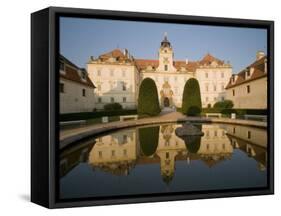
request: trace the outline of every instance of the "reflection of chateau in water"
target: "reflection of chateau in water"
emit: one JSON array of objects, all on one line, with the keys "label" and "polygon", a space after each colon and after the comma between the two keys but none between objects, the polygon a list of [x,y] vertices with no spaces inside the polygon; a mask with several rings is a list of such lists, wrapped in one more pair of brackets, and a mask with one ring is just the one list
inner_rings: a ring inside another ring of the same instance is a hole
[{"label": "reflection of chateau in water", "polygon": [[[126,130],[101,137],[96,139],[96,143],[89,153],[88,162],[95,168],[117,175],[128,175],[130,171],[135,165],[156,163],[160,164],[160,169],[162,178],[166,183],[170,182],[173,178],[175,170],[175,161],[186,161],[188,165],[194,160],[198,160],[202,161],[209,167],[214,166],[220,162],[231,158],[234,149],[238,148],[245,152],[259,162],[260,170],[264,170],[266,166],[266,131],[261,129],[238,126],[222,125],[205,125],[199,126],[205,135],[196,140],[184,140],[175,135],[175,129],[182,126],[169,124],[153,127],[158,129],[159,133],[155,133],[155,130],[148,128],[142,128]],[[146,142],[150,142],[147,150]],[[149,129],[146,131],[141,129]],[[247,138],[249,136],[252,138]]]},{"label": "reflection of chateau in water", "polygon": [[94,147],[91,151],[89,155],[89,163],[93,166],[105,171],[111,172],[112,174],[123,175],[127,175],[132,167],[134,167],[137,157],[139,151],[138,151],[136,143],[136,134],[134,129],[132,129],[101,137],[96,139],[96,143]]},{"label": "reflection of chateau in water", "polygon": [[260,170],[265,170],[267,166],[267,131],[262,129],[242,126],[228,125],[227,124],[226,131],[227,129],[227,134],[230,140],[231,144],[235,149],[239,149],[247,153],[249,157],[251,157],[258,161]]}]

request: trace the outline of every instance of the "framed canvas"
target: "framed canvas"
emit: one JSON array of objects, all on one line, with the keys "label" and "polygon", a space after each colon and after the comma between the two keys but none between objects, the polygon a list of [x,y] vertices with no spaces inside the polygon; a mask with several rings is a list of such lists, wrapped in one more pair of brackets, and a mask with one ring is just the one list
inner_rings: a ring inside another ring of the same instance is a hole
[{"label": "framed canvas", "polygon": [[51,7],[31,14],[31,98],[32,133],[31,148],[31,201],[48,208],[163,201],[273,194],[274,169],[273,146],[274,120],[273,82],[274,70],[274,21],[268,21],[129,12]]}]

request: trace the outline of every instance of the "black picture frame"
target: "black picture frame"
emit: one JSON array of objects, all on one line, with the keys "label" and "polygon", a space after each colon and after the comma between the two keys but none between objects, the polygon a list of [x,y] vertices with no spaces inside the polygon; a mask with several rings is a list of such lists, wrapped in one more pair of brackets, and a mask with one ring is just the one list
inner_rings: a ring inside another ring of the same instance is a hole
[{"label": "black picture frame", "polygon": [[[273,194],[274,192],[274,21],[238,19],[210,17],[177,15],[118,11],[83,9],[54,7],[50,7],[36,12],[31,15],[31,201],[48,208],[57,208],[100,205],[133,203],[199,199]],[[56,72],[59,66],[58,61],[58,48],[59,44],[58,35],[58,18],[61,16],[96,18],[119,20],[129,20],[155,22],[193,24],[201,25],[263,28],[267,29],[268,35],[267,40],[268,46],[268,72],[269,70],[268,82],[268,184],[267,188],[232,190],[208,191],[189,193],[160,194],[133,196],[109,197],[101,199],[83,199],[64,202],[59,200],[57,196],[57,190],[58,186],[56,178],[58,175],[58,162],[57,147],[59,126],[58,122],[59,104],[58,84],[59,76]]]}]

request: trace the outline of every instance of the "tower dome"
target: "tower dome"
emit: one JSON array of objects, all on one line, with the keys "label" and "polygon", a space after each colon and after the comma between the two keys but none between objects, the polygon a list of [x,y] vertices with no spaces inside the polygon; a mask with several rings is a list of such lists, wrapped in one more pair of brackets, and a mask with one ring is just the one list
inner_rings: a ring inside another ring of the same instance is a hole
[{"label": "tower dome", "polygon": [[164,36],[164,38],[161,43],[161,47],[171,47],[171,45],[167,38],[167,34],[165,31]]}]

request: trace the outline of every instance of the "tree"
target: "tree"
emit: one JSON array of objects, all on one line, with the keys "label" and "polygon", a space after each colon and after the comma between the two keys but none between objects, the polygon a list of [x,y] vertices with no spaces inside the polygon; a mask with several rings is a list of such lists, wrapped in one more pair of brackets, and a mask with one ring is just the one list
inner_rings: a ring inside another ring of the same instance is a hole
[{"label": "tree", "polygon": [[182,102],[182,113],[186,115],[193,116],[199,115],[201,113],[202,109],[201,96],[200,89],[198,81],[194,78],[190,78],[186,83],[184,87],[183,97]]},{"label": "tree", "polygon": [[158,96],[157,89],[155,82],[150,78],[145,78],[142,82],[140,86],[139,93],[138,102],[138,106],[137,110],[139,115],[147,115],[154,116],[159,114],[161,110],[160,108]]},{"label": "tree", "polygon": [[139,139],[140,145],[142,152],[145,156],[150,156],[154,154],[157,148],[159,140],[159,126],[154,126],[156,127],[151,127],[139,128]]},{"label": "tree", "polygon": [[119,103],[111,103],[104,105],[104,110],[111,111],[118,110],[122,110],[122,105]]},{"label": "tree", "polygon": [[229,109],[233,108],[234,105],[232,101],[230,100],[223,100],[225,101],[220,101],[215,103],[213,107],[215,108],[222,109]]}]

